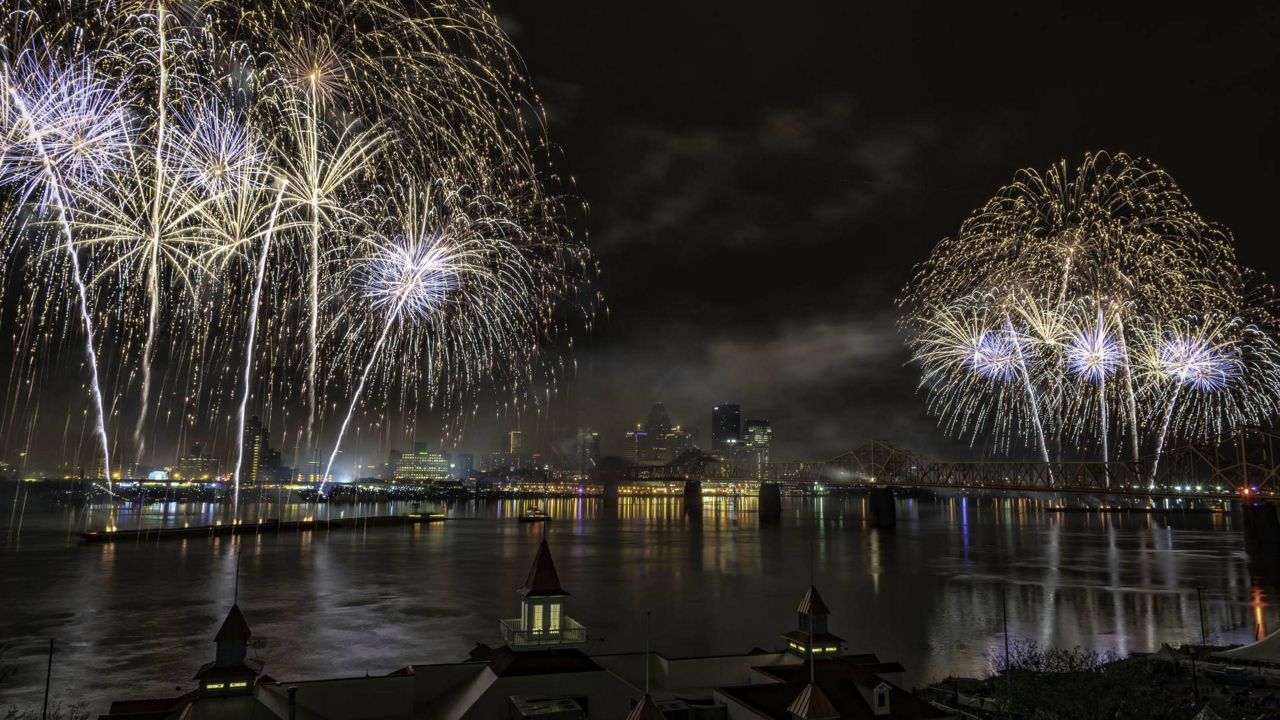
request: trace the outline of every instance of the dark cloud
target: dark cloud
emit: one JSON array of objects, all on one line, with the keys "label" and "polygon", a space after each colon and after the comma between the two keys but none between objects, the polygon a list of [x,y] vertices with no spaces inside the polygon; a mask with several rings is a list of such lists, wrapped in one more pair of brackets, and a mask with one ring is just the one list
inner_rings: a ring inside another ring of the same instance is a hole
[{"label": "dark cloud", "polygon": [[[853,97],[830,94],[806,106],[786,106],[768,109],[743,127],[696,127],[672,130],[634,123],[621,129],[613,143],[615,189],[609,198],[597,203],[603,228],[596,236],[602,253],[620,243],[644,243],[702,256],[730,252],[745,245],[765,244],[775,249],[794,243],[810,245],[822,242],[873,210],[877,201],[900,186],[912,165],[937,135],[928,123],[920,120],[879,127],[861,112]],[[697,241],[686,243],[672,242],[680,237]]]}]

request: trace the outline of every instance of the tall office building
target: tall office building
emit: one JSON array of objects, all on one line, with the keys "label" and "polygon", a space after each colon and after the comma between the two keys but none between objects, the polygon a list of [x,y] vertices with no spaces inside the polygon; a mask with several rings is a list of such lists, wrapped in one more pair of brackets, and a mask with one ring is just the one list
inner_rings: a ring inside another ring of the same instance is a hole
[{"label": "tall office building", "polygon": [[623,456],[633,465],[642,464],[642,459],[647,459],[648,435],[643,423],[637,423],[634,429],[627,431],[625,435]]},{"label": "tall office building", "polygon": [[651,408],[645,423],[637,424],[635,429],[626,433],[624,454],[633,464],[644,465],[664,465],[669,463],[682,453],[696,447],[696,430],[673,425],[664,404],[658,401]]},{"label": "tall office building", "polygon": [[587,428],[578,428],[575,445],[575,455],[576,469],[580,472],[585,472],[594,468],[600,457],[599,434]]},{"label": "tall office building", "polygon": [[391,449],[388,454],[388,458],[382,469],[381,474],[383,479],[392,479],[396,470],[400,463],[404,453],[396,449]]},{"label": "tall office building", "polygon": [[523,445],[522,436],[522,432],[518,430],[509,431],[508,438],[508,446],[507,451],[510,455],[518,457],[522,450]]},{"label": "tall office building", "polygon": [[739,457],[749,462],[755,463],[759,474],[763,475],[765,467],[770,461],[771,437],[772,431],[768,420],[748,419],[744,424],[740,446]]},{"label": "tall office building", "polygon": [[246,422],[243,439],[244,448],[242,464],[240,470],[241,479],[242,483],[253,485],[258,483],[263,478],[262,473],[263,464],[270,450],[268,443],[269,437],[269,432],[260,421],[259,417],[255,415]]},{"label": "tall office building", "polygon": [[464,453],[454,452],[447,455],[450,465],[450,474],[456,479],[465,479],[471,476],[474,472],[474,455],[470,453]]},{"label": "tall office building", "polygon": [[713,407],[712,418],[712,452],[723,457],[732,457],[738,444],[741,440],[741,410],[739,404],[722,404]]}]

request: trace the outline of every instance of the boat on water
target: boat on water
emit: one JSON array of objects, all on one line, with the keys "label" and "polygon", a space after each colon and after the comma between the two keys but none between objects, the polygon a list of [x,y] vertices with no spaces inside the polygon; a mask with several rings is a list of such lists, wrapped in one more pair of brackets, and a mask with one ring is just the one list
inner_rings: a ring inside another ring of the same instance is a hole
[{"label": "boat on water", "polygon": [[543,508],[535,506],[528,506],[520,514],[518,518],[520,522],[543,522],[550,521],[552,518]]}]

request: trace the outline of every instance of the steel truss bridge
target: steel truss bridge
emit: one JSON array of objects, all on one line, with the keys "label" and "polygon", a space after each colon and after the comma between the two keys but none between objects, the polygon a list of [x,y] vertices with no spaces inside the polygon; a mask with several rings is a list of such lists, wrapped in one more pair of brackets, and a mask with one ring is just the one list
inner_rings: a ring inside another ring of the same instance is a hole
[{"label": "steel truss bridge", "polygon": [[969,461],[932,460],[887,441],[875,440],[829,460],[813,462],[723,462],[704,454],[689,453],[665,466],[636,466],[614,471],[602,480],[624,484],[666,483],[696,481],[707,483],[777,483],[803,485],[921,488],[1174,497],[1238,498],[1244,496],[1270,496],[1280,493],[1280,467],[1276,453],[1280,445],[1280,434],[1256,429],[1239,433],[1234,441],[1217,447],[1183,446],[1164,452],[1152,478],[1152,459],[1116,462],[1005,460]]}]

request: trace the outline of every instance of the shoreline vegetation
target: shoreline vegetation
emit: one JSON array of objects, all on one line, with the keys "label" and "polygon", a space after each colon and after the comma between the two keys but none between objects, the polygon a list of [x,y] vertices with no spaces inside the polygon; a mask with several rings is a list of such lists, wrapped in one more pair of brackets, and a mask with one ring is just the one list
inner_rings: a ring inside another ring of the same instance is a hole
[{"label": "shoreline vegetation", "polygon": [[1002,654],[991,658],[992,672],[983,679],[950,677],[929,686],[921,692],[927,700],[956,712],[957,717],[986,719],[1103,720],[1134,718],[1157,718],[1171,720],[1249,719],[1280,718],[1280,671],[1258,667],[1236,668],[1208,658],[1227,647],[1189,645],[1156,653],[1135,653],[1125,656],[1079,648],[1045,648],[1032,641],[1011,643],[1007,658]]}]

